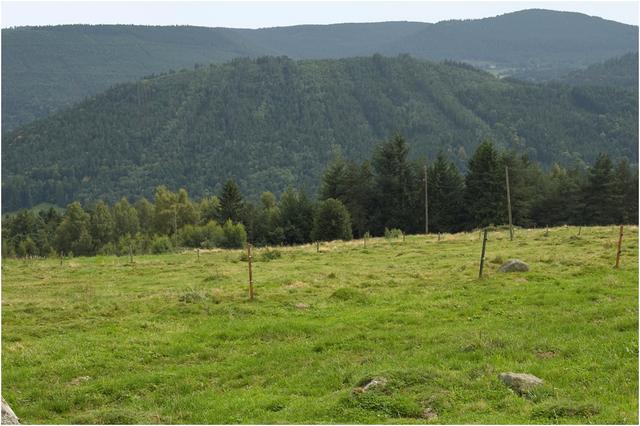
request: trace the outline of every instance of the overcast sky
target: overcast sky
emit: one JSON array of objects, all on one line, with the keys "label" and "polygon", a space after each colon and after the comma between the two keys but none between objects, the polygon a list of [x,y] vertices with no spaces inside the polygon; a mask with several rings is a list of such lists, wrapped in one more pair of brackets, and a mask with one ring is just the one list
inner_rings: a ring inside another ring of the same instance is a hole
[{"label": "overcast sky", "polygon": [[255,28],[304,24],[323,24],[343,22],[371,22],[407,20],[411,21],[434,22],[450,19],[471,19],[487,17],[528,8],[539,8],[580,12],[634,25],[638,25],[638,3],[634,1],[599,1],[595,2],[561,1],[534,2],[528,1],[465,1],[379,2],[363,1],[341,2],[331,1],[317,2],[276,2],[266,1],[252,2],[238,1],[232,2],[114,1],[105,2],[75,1],[60,2],[56,1],[2,1],[2,27],[31,25],[84,24],[195,25],[213,27],[219,26],[230,27]]}]

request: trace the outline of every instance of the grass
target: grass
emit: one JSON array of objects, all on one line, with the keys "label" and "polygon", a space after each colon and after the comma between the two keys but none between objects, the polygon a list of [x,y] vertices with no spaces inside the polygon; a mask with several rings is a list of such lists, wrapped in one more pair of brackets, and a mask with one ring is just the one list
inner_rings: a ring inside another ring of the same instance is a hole
[{"label": "grass", "polygon": [[[618,231],[613,227],[582,228],[580,237],[576,228],[519,231],[512,243],[505,231],[489,233],[484,279],[477,280],[480,247],[479,232],[443,236],[407,236],[405,240],[369,239],[365,250],[362,241],[323,243],[318,254],[314,245],[273,250],[255,249],[253,270],[257,299],[247,301],[247,266],[240,251],[200,251],[200,262],[194,253],[136,257],[131,265],[126,257],[74,258],[60,264],[58,260],[4,260],[2,276],[2,394],[25,423],[638,423],[638,227],[626,228],[620,270],[613,269]],[[500,383],[498,374],[507,371],[532,373],[546,383],[523,398]],[[518,258],[530,263],[530,273],[498,274],[499,259]],[[387,384],[362,393],[353,390],[373,377],[385,377]],[[422,418],[425,410],[438,415],[434,418]]]}]

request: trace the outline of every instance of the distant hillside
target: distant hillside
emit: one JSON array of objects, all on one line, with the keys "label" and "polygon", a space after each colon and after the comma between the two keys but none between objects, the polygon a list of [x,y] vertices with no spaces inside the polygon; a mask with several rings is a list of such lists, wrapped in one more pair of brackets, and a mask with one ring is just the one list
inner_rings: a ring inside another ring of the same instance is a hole
[{"label": "distant hillside", "polygon": [[522,78],[531,78],[537,80],[549,79],[555,72],[582,67],[633,51],[638,49],[638,27],[576,13],[531,9],[479,20],[445,21],[428,27],[417,33],[396,41],[391,41],[380,53],[392,53],[399,50],[420,57],[434,59],[452,58],[491,68],[504,75],[517,75]]},{"label": "distant hillside", "polygon": [[614,159],[625,157],[635,164],[638,152],[637,94],[622,89],[541,85],[499,79],[464,65],[427,63],[405,56],[392,59],[377,55],[369,58],[294,61],[284,58],[245,59],[120,85],[59,113],[22,127],[3,138],[2,173],[3,207],[6,211],[47,201],[63,206],[72,199],[90,200],[151,195],[154,186],[165,184],[172,188],[186,185],[195,196],[217,192],[225,179],[236,178],[245,193],[254,196],[267,189],[277,193],[290,185],[315,192],[325,165],[337,149],[354,161],[369,157],[373,145],[399,131],[409,140],[413,155],[434,157],[441,149],[461,167],[482,138],[492,137],[501,147],[515,150],[545,164],[592,161],[600,151],[609,153]]},{"label": "distant hillside", "polygon": [[572,72],[560,80],[568,84],[579,85],[606,86],[616,86],[628,88],[638,91],[638,53],[634,52],[618,58],[614,58],[604,62],[592,65],[585,69]]},{"label": "distant hillside", "polygon": [[298,59],[342,58],[380,53],[391,56],[406,52],[416,57],[435,60],[450,59],[468,62],[501,75],[514,75],[535,80],[555,78],[571,70],[637,50],[638,40],[637,27],[574,13],[534,10],[528,10],[486,19],[435,23],[396,22],[362,24],[306,25],[255,30],[222,28],[129,26],[125,25],[26,27],[2,30],[2,117],[3,131],[9,130],[120,83],[137,79],[150,74],[192,67],[196,64],[222,63],[237,57],[256,57],[266,55],[284,55]]}]

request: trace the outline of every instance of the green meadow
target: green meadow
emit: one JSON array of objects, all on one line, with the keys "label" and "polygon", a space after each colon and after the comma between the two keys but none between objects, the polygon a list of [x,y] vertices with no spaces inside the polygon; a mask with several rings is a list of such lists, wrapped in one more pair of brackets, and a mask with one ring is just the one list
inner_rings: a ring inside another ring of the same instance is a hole
[{"label": "green meadow", "polygon": [[[562,228],[517,231],[513,242],[504,230],[489,233],[484,278],[477,279],[481,244],[479,232],[438,236],[409,236],[403,238],[359,240],[312,245],[254,250],[253,270],[256,298],[249,302],[246,254],[238,250],[196,251],[154,256],[104,257],[36,260],[3,259],[2,267],[2,394],[24,423],[623,423],[638,424],[638,227],[626,227],[620,269],[614,269],[618,227]],[[516,395],[497,378],[501,372],[533,373],[545,383],[525,396]],[[514,257],[530,264],[529,273],[498,273],[501,263]],[[373,377],[385,377],[387,384],[363,393],[355,390]]]}]

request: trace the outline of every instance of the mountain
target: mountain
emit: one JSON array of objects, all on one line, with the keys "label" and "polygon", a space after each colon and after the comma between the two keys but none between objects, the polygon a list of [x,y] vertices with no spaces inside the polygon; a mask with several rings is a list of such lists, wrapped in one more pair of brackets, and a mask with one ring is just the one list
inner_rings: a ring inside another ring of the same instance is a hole
[{"label": "mountain", "polygon": [[559,80],[565,83],[575,85],[610,86],[618,86],[638,91],[638,52],[627,54],[623,56],[611,59],[604,62],[592,65],[582,70],[573,71]]},{"label": "mountain", "polygon": [[453,59],[487,67],[503,75],[513,75],[534,80],[547,79],[558,71],[583,67],[615,56],[619,56],[638,49],[638,27],[571,12],[562,12],[538,9],[531,9],[479,20],[447,21],[432,25],[403,39],[391,41],[380,53],[392,54],[399,50],[421,58],[438,59]]},{"label": "mountain", "polygon": [[575,13],[540,10],[527,10],[485,19],[434,23],[396,22],[299,26],[257,29],[206,28],[185,26],[165,27],[119,25],[71,25],[44,27],[21,27],[2,30],[2,131],[10,130],[122,82],[131,81],[148,75],[184,68],[193,68],[194,64],[223,63],[237,57],[286,56],[296,59],[342,58],[380,53],[391,56],[408,53],[415,57],[435,60],[450,59],[469,62],[500,75],[513,75],[532,80],[544,80],[564,75],[569,71],[637,50],[639,33],[637,27]]},{"label": "mountain", "polygon": [[285,57],[235,60],[190,71],[180,71],[117,86],[67,109],[19,128],[3,138],[2,173],[3,208],[7,211],[44,202],[64,205],[72,200],[113,200],[122,197],[150,196],[155,186],[186,187],[196,196],[218,192],[225,179],[236,178],[244,193],[254,196],[265,190],[279,192],[291,185],[315,193],[323,169],[335,152],[357,161],[368,158],[374,145],[400,131],[410,142],[413,157],[434,157],[441,150],[462,168],[477,145],[485,138],[493,138],[500,147],[517,151],[548,166],[555,162],[566,165],[593,161],[598,152],[607,152],[613,159],[628,158],[635,165],[638,152],[638,93],[612,87],[571,87],[559,84],[539,85],[499,78],[465,64],[453,63],[436,64],[402,55],[394,59],[376,55],[364,58],[294,61]]}]

